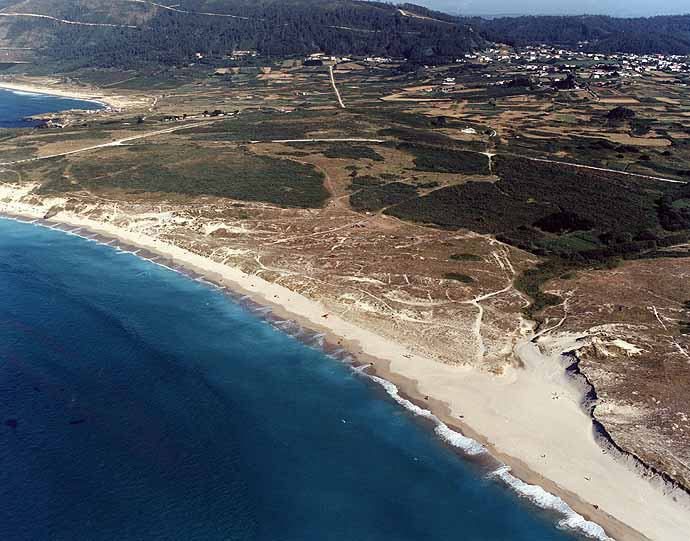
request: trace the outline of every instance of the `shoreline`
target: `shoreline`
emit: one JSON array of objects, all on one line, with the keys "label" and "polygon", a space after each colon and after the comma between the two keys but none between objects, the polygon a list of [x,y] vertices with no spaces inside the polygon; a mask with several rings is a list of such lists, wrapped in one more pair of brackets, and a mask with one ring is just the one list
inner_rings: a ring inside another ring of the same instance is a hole
[{"label": "shoreline", "polygon": [[[78,101],[99,104],[107,110],[112,106],[102,99],[89,98],[76,93],[69,93],[59,90],[49,91],[41,87],[33,87],[22,85],[16,85],[9,83],[0,82],[0,89],[14,93],[21,93],[51,97],[63,98]],[[54,114],[52,113],[43,113],[46,114]],[[39,90],[35,88],[41,88]]]},{"label": "shoreline", "polygon": [[[300,327],[308,329],[320,337],[323,343],[318,345],[328,354],[338,351],[351,355],[353,359],[346,359],[382,386],[394,400],[415,414],[436,424],[435,432],[465,458],[473,459],[480,455],[497,466],[491,473],[522,496],[526,497],[539,507],[556,512],[562,518],[560,525],[571,528],[582,534],[583,530],[600,539],[614,538],[620,541],[650,539],[597,507],[592,506],[574,492],[558,485],[536,471],[522,460],[502,451],[496,444],[468,426],[461,415],[457,415],[450,404],[425,392],[416,379],[403,375],[388,358],[405,354],[407,350],[402,346],[374,336],[362,329],[354,333],[342,332],[353,326],[341,320],[334,326],[335,315],[329,319],[330,326],[318,313],[323,313],[323,309],[313,311],[317,303],[276,285],[192,253],[157,239],[77,216],[53,218],[45,221],[41,216],[5,211],[2,215],[75,234],[75,227],[89,231],[92,239],[109,245],[115,241],[131,248],[134,254],[145,259],[160,258],[172,263],[171,269],[230,292],[232,299],[242,301],[249,299],[257,306],[266,307],[257,309],[267,320],[266,310],[270,310],[274,322],[294,322]],[[416,357],[415,361],[438,364],[433,361]],[[275,301],[282,294],[290,297],[286,301]],[[305,315],[305,305],[313,310]],[[370,347],[376,339],[379,347]],[[597,524],[604,529],[597,532]],[[280,324],[274,325],[286,332]],[[523,433],[523,438],[531,436]]]},{"label": "shoreline", "polygon": [[76,88],[68,88],[58,83],[54,84],[39,81],[31,82],[18,82],[5,80],[0,77],[0,90],[6,90],[12,92],[21,92],[77,100],[86,102],[95,103],[102,106],[106,111],[128,109],[134,102],[122,96],[111,96],[88,92],[84,90]]},{"label": "shoreline", "polygon": [[[485,471],[485,478],[500,480],[506,487],[538,508],[554,515],[557,526],[589,538],[602,540],[647,539],[638,535],[619,537],[629,528],[604,513],[595,520],[578,513],[566,499],[579,499],[573,494],[566,494],[556,485],[532,471],[517,459],[489,449],[488,440],[451,415],[449,405],[419,393],[417,383],[391,371],[389,361],[364,352],[359,341],[343,339],[329,327],[289,311],[282,305],[254,293],[235,281],[228,286],[228,279],[211,271],[185,262],[179,263],[171,253],[135,242],[129,236],[99,231],[95,228],[63,220],[37,218],[0,211],[0,217],[17,221],[30,225],[52,229],[101,244],[150,262],[222,291],[230,300],[246,308],[254,315],[308,346],[317,348],[336,361],[344,362],[382,388],[387,397],[427,424],[441,441],[462,459],[476,464]],[[617,532],[618,537],[609,537],[610,532]],[[543,485],[550,485],[552,490],[546,490]]]}]

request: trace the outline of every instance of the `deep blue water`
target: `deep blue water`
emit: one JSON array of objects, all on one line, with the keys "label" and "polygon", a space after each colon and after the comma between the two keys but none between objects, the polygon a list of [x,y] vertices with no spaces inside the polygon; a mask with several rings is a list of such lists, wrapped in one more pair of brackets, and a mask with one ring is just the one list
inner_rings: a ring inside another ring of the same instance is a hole
[{"label": "deep blue water", "polygon": [[37,114],[57,112],[70,109],[80,109],[93,110],[104,108],[97,103],[41,94],[8,91],[0,88],[0,128],[29,127],[34,124],[22,121],[24,117]]},{"label": "deep blue water", "polygon": [[554,526],[557,517],[537,509],[441,443],[429,428],[389,399],[379,386],[349,367],[275,329],[216,289],[112,248],[49,229],[0,219],[0,540],[28,540],[326,540],[333,541],[374,540],[557,541],[580,539]]}]

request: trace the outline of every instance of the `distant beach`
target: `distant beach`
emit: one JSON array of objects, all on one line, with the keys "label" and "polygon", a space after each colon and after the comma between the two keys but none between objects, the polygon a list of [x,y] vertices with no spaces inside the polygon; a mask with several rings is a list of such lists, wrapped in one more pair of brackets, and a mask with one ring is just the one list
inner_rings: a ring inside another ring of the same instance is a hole
[{"label": "distant beach", "polygon": [[30,87],[25,87],[22,85],[15,85],[3,83],[0,83],[0,90],[4,90],[21,95],[34,96],[57,97],[66,98],[81,102],[93,103],[107,109],[110,105],[105,101],[80,95],[74,95],[77,93],[68,93],[58,90],[51,91],[49,88],[38,87],[38,89],[33,89]]},{"label": "distant beach", "polygon": [[8,128],[17,127],[25,127],[39,124],[38,118],[45,116],[54,116],[65,110],[75,109],[86,110],[102,110],[108,107],[106,103],[95,100],[87,100],[80,98],[68,97],[45,93],[30,92],[11,88],[5,88],[0,84],[0,126]]},{"label": "distant beach", "polygon": [[90,91],[77,87],[64,85],[57,81],[45,80],[33,80],[28,82],[0,77],[0,89],[16,92],[24,92],[30,94],[38,94],[56,97],[68,98],[85,102],[95,103],[105,108],[122,109],[128,108],[135,105],[142,105],[141,101],[130,98],[124,93],[105,93],[99,90]]}]

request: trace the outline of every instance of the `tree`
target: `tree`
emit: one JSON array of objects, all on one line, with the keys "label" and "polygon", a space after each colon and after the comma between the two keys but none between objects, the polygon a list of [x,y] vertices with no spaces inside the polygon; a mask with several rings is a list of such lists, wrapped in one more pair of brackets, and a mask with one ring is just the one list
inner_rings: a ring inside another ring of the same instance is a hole
[{"label": "tree", "polygon": [[618,122],[630,121],[636,117],[636,113],[632,110],[625,107],[620,106],[613,109],[606,115],[609,121]]}]

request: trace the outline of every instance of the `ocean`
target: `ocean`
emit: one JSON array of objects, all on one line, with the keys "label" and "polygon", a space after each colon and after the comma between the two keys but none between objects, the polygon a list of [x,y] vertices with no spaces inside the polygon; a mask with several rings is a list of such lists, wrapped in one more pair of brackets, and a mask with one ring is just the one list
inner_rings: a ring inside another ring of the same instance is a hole
[{"label": "ocean", "polygon": [[[0,217],[0,540],[104,540],[403,541],[582,541],[582,536],[558,526],[566,517],[573,526],[579,521],[560,500],[534,487],[523,486],[503,469],[494,474],[478,458],[459,456],[458,447],[473,451],[477,447],[398,395],[393,385],[372,379],[322,350],[318,336],[269,323],[265,314],[217,288],[121,250],[59,231]],[[0,115],[0,123],[45,110],[41,108]],[[5,94],[0,94],[0,111],[10,109]]]},{"label": "ocean", "polygon": [[0,88],[0,128],[30,127],[37,122],[26,122],[22,120],[24,117],[46,113],[52,113],[70,109],[80,109],[95,110],[104,108],[101,104],[90,101],[78,100],[43,94],[11,91]]},{"label": "ocean", "polygon": [[554,541],[579,539],[572,533],[555,527],[561,516],[537,508],[472,461],[463,460],[420,419],[391,400],[383,387],[339,361],[281,331],[216,288],[114,248],[45,228],[0,218],[0,538],[5,541],[50,539],[135,540],[408,540]]}]

